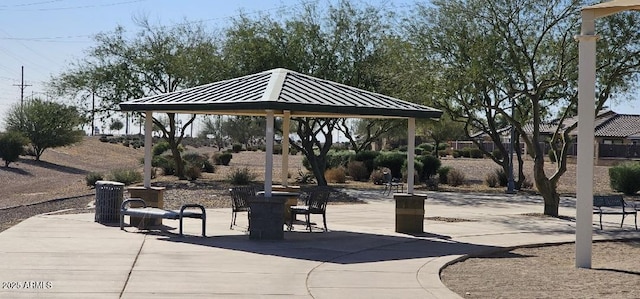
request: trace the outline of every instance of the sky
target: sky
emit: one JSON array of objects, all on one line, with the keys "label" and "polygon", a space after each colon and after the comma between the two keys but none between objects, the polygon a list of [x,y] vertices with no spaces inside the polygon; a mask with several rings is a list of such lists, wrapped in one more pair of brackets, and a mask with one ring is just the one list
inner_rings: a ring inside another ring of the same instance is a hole
[{"label": "sky", "polygon": [[[67,69],[70,63],[84,57],[84,52],[95,44],[91,38],[98,33],[111,31],[119,25],[131,32],[138,32],[137,28],[133,21],[134,17],[146,17],[153,22],[164,25],[170,25],[188,21],[202,21],[209,28],[223,28],[230,24],[230,19],[241,14],[274,13],[283,8],[293,8],[307,2],[336,3],[336,0],[201,0],[31,0],[1,0],[0,5],[0,131],[4,125],[3,117],[11,106],[20,102],[22,89],[25,100],[34,97],[46,98],[46,83],[54,76],[58,75]],[[619,113],[640,114],[640,102],[634,100],[611,105],[611,109]],[[390,0],[353,0],[380,6],[390,5],[400,7],[412,4],[416,1]],[[21,67],[24,67],[24,86],[21,86],[22,80]]]}]

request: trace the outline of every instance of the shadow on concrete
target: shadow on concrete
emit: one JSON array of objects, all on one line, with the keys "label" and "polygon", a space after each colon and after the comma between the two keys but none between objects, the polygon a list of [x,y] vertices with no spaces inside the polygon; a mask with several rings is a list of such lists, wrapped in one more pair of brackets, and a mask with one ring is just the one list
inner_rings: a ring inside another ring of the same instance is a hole
[{"label": "shadow on concrete", "polygon": [[468,254],[474,252],[493,252],[503,250],[506,248],[449,241],[450,237],[428,233],[420,234],[415,237],[394,236],[341,231],[333,231],[325,233],[294,232],[286,232],[284,240],[270,241],[249,240],[248,235],[233,235],[217,236],[204,238],[193,236],[180,237],[175,235],[166,235],[158,240],[162,241],[183,243],[245,252],[289,258],[343,264],[351,264],[437,257]]},{"label": "shadow on concrete", "polygon": [[[541,207],[544,205],[544,201],[542,197],[538,195],[520,194],[510,195],[512,194],[507,194],[471,193],[437,192],[430,191],[424,192],[428,197],[425,203],[434,202],[447,205],[460,206],[471,206],[469,207],[479,206],[495,208],[505,207],[504,204],[523,204],[540,205]],[[576,199],[571,197],[560,197],[560,207],[569,208],[576,208]]]}]

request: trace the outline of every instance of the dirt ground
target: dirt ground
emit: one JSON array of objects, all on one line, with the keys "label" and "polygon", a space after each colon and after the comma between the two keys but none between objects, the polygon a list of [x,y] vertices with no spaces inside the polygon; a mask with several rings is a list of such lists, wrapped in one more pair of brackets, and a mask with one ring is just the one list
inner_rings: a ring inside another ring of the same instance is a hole
[{"label": "dirt ground", "polygon": [[[594,270],[576,269],[573,265],[573,245],[517,249],[513,251],[492,256],[471,259],[446,267],[442,273],[442,279],[448,287],[465,297],[472,298],[640,298],[640,257],[640,241],[624,243],[614,242],[599,243],[594,246]],[[132,149],[119,144],[100,143],[96,137],[87,137],[82,143],[73,146],[46,150],[40,163],[27,156],[9,168],[0,167],[0,222],[9,226],[35,214],[29,204],[57,199],[70,198],[66,204],[60,204],[58,208],[68,208],[72,203],[81,207],[93,198],[94,190],[87,186],[84,179],[89,172],[108,173],[111,169],[124,168],[141,168],[140,160],[143,156],[143,149]],[[229,185],[223,181],[232,169],[247,167],[258,176],[257,180],[263,179],[264,169],[264,152],[243,152],[234,155],[229,166],[219,166],[214,174],[204,174],[204,178],[193,183],[166,177],[156,184],[167,186],[165,197],[165,207],[178,206],[182,201],[196,199],[205,201],[208,207],[228,207],[227,190]],[[460,159],[444,158],[441,164],[463,170],[468,184],[458,187],[441,186],[444,190],[462,192],[504,192],[504,188],[490,188],[483,184],[487,174],[499,168],[489,159]],[[608,181],[608,167],[599,166],[594,169],[594,193],[611,193]],[[575,194],[575,165],[569,164],[567,172],[560,181],[557,189],[564,194]],[[290,157],[289,174],[294,178],[301,167],[301,155]],[[370,183],[357,183],[349,182],[339,187],[356,188],[376,188]],[[275,156],[273,175],[275,182],[280,178],[280,156]],[[531,161],[525,161],[526,174],[531,177]],[[200,148],[196,151],[212,154],[216,150],[212,148]],[[548,164],[547,174],[552,174],[554,165]]]}]

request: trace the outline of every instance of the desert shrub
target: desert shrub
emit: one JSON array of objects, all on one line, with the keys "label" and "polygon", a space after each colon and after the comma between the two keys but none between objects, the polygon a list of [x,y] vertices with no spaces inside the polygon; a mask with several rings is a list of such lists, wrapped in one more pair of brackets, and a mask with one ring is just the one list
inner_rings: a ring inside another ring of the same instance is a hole
[{"label": "desert shrub", "polygon": [[232,184],[235,185],[247,185],[253,181],[256,177],[256,175],[249,170],[249,169],[245,167],[243,168],[238,168],[232,169],[228,175],[227,176],[228,181]]},{"label": "desert shrub", "polygon": [[451,167],[447,166],[443,166],[445,167],[440,167],[437,172],[438,172],[438,179],[439,183],[443,184],[447,184],[448,182],[448,173],[451,169]]},{"label": "desert shrub", "polygon": [[353,160],[363,162],[367,169],[367,172],[370,173],[374,170],[375,166],[374,165],[374,159],[381,154],[379,153],[381,152],[373,151],[361,151],[356,154],[353,158]]},{"label": "desert shrub", "polygon": [[297,148],[292,146],[291,148],[290,146],[289,153],[291,155],[296,155],[298,154],[298,150]]},{"label": "desert shrub", "polygon": [[206,160],[203,162],[202,171],[209,173],[214,173],[215,171],[215,166],[211,162],[210,160]]},{"label": "desert shrub", "polygon": [[326,162],[327,169],[342,167],[346,167],[348,163],[355,155],[353,152],[345,150],[341,151],[334,151],[332,150],[327,153],[326,158]]},{"label": "desert shrub", "polygon": [[[420,174],[423,172],[423,167],[424,167],[422,162],[416,159],[415,161],[414,159],[414,182],[420,182],[421,180]],[[402,167],[402,178],[408,178],[408,160],[405,160]]]},{"label": "desert shrub", "polygon": [[242,144],[238,143],[234,143],[232,146],[232,151],[235,153],[239,153],[242,149]]},{"label": "desert shrub", "polygon": [[315,183],[315,177],[313,173],[311,172],[303,172],[302,170],[298,170],[298,175],[295,180],[297,184],[311,184]]},{"label": "desert shrub", "polygon": [[141,173],[134,169],[117,169],[110,172],[111,180],[122,183],[126,185],[130,185],[136,183],[142,182],[143,178]]},{"label": "desert shrub", "polygon": [[173,157],[170,155],[165,155],[161,156],[154,156],[152,159],[152,166],[155,167],[162,169],[164,175],[174,175],[176,171],[176,166]]},{"label": "desert shrub", "polygon": [[491,172],[486,174],[485,182],[489,188],[494,188],[498,187],[499,183],[499,180],[497,175],[495,172]]},{"label": "desert shrub", "polygon": [[499,160],[502,160],[503,159],[503,155],[501,151],[497,149],[496,149],[494,150],[493,150],[491,154],[492,154],[492,156]]},{"label": "desert shrub", "polygon": [[398,152],[386,152],[382,153],[374,159],[374,164],[376,168],[380,168],[385,167],[389,169],[393,177],[402,177],[402,167],[406,159],[406,154]]},{"label": "desert shrub", "polygon": [[627,195],[633,195],[640,191],[640,163],[627,163],[619,165],[609,168],[610,185],[613,190],[621,192]]},{"label": "desert shrub", "polygon": [[501,168],[499,168],[495,170],[495,173],[498,179],[499,186],[506,187],[508,183],[508,174]]},{"label": "desert shrub", "polygon": [[418,148],[420,148],[425,152],[430,153],[432,152],[434,148],[432,144],[427,143],[423,143],[419,145],[418,144]]},{"label": "desert shrub", "polygon": [[447,180],[448,184],[455,187],[455,186],[459,186],[464,184],[466,180],[465,173],[460,170],[453,168],[451,168],[448,172],[447,176]]},{"label": "desert shrub", "polygon": [[363,161],[350,161],[347,166],[347,168],[349,176],[351,176],[353,180],[358,181],[366,181],[369,177],[369,173]]},{"label": "desert shrub", "polygon": [[223,165],[228,166],[233,156],[231,153],[226,152],[224,153],[215,153],[212,158],[213,158],[215,164],[218,165]]},{"label": "desert shrub", "polygon": [[441,163],[440,159],[431,155],[425,155],[417,158],[417,160],[421,162],[423,165],[422,171],[420,173],[420,180],[426,180],[436,175],[439,168],[440,168],[441,164]]},{"label": "desert shrub", "polygon": [[518,189],[522,190],[523,189],[531,189],[533,186],[533,184],[529,179],[525,178],[521,183],[520,187]]},{"label": "desert shrub", "polygon": [[469,151],[469,156],[470,158],[474,158],[478,159],[479,158],[483,158],[484,156],[483,151],[478,148],[470,148]]},{"label": "desert shrub", "polygon": [[446,157],[449,154],[447,150],[443,150],[438,152],[438,156],[442,158],[442,157]]},{"label": "desert shrub", "polygon": [[371,174],[369,178],[370,181],[377,185],[382,185],[384,182],[384,172],[388,171],[388,169],[384,168],[380,169],[375,169],[375,170],[371,172]]},{"label": "desert shrub", "polygon": [[460,150],[453,150],[452,153],[452,157],[454,158],[458,158],[462,156],[462,154]]},{"label": "desert shrub", "polygon": [[208,156],[195,152],[187,152],[182,155],[182,159],[187,163],[192,165],[196,165],[200,167],[202,169],[204,162],[208,160]]},{"label": "desert shrub", "polygon": [[273,154],[278,155],[282,155],[282,145],[278,144],[274,144],[273,147]]},{"label": "desert shrub", "polygon": [[438,191],[439,185],[439,180],[438,180],[434,178],[430,178],[425,181],[425,188],[426,186],[427,190],[434,191]]},{"label": "desert shrub", "polygon": [[401,145],[398,147],[398,151],[401,152],[406,153],[408,150],[408,146],[406,145]]},{"label": "desert shrub", "polygon": [[10,131],[1,135],[0,136],[0,156],[4,161],[5,167],[9,167],[10,163],[18,161],[19,157],[24,151],[24,145],[28,144],[28,139],[18,132]]},{"label": "desert shrub", "polygon": [[90,187],[95,187],[96,182],[104,179],[103,173],[91,172],[90,173],[89,172],[85,178],[86,184],[86,185]]},{"label": "desert shrub", "polygon": [[202,169],[203,168],[201,165],[188,163],[185,167],[185,175],[189,180],[193,181],[201,177]]},{"label": "desert shrub", "polygon": [[152,150],[153,156],[158,156],[162,154],[170,149],[170,146],[168,142],[164,141],[160,141],[154,145]]},{"label": "desert shrub", "polygon": [[344,167],[341,166],[336,168],[331,168],[325,171],[325,177],[328,182],[333,183],[345,183],[346,181],[346,171]]}]

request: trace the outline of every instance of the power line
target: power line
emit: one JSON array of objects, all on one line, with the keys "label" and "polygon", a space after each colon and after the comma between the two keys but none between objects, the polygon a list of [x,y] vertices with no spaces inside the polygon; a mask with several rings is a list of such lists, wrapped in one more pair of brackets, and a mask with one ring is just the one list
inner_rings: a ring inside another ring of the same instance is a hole
[{"label": "power line", "polygon": [[133,0],[131,1],[126,1],[113,3],[93,5],[76,6],[68,7],[41,8],[27,9],[12,9],[0,8],[0,10],[23,11],[53,11],[66,10],[83,9],[88,8],[107,7],[121,5],[134,3],[148,1],[146,0]]},{"label": "power line", "polygon": [[24,66],[22,66],[21,69],[21,84],[15,84],[12,86],[19,86],[21,91],[21,94],[20,98],[21,102],[21,109],[22,109],[24,98],[24,89],[29,86],[33,86],[31,85],[26,85],[24,82]]}]

